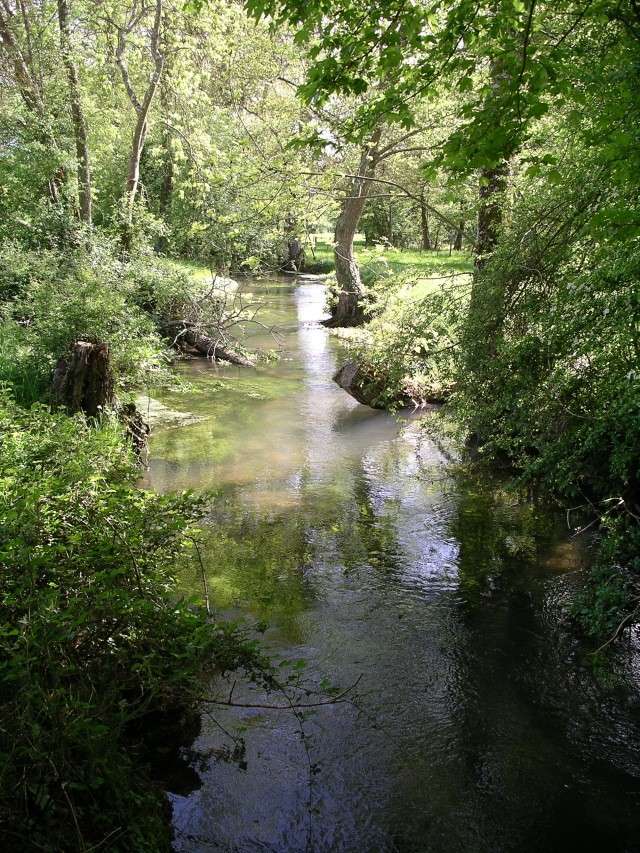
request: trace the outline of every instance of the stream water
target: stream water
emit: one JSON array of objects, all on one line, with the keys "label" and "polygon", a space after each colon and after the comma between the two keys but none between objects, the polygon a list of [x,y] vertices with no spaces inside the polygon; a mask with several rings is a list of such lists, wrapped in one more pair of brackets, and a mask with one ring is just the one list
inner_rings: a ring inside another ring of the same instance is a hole
[{"label": "stream water", "polygon": [[[536,505],[520,503],[498,482],[462,474],[423,429],[420,417],[395,417],[360,406],[331,382],[341,346],[318,323],[323,311],[324,288],[316,283],[273,281],[249,285],[266,303],[265,322],[277,324],[282,334],[282,358],[255,371],[215,367],[203,360],[181,365],[194,390],[163,396],[163,404],[174,412],[191,412],[192,420],[168,422],[154,431],[146,486],[163,491],[186,488],[214,490],[210,538],[203,557],[212,604],[222,617],[269,624],[262,639],[274,658],[295,661],[303,678],[347,687],[360,677],[352,702],[321,707],[301,722],[292,712],[220,708],[205,716],[190,758],[200,781],[195,790],[172,793],[176,850],[185,853],[269,851],[273,853],[453,853],[457,851],[640,851],[640,673],[633,647],[603,684],[580,654],[562,617],[580,582],[580,555],[561,525]],[[234,701],[275,702],[246,684],[235,685]],[[247,329],[253,347],[274,348],[274,342],[260,329]],[[200,595],[201,580],[196,570],[183,578],[185,589]],[[244,738],[246,752],[230,761],[234,736]]]}]

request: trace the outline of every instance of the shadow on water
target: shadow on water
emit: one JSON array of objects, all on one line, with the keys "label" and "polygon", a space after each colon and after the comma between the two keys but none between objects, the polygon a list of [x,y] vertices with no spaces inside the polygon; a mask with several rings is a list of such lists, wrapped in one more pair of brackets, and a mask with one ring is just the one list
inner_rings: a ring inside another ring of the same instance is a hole
[{"label": "shadow on water", "polygon": [[[183,366],[196,391],[163,399],[171,409],[188,410],[202,419],[185,426],[155,430],[147,484],[155,489],[213,488],[215,492],[204,559],[212,599],[221,616],[269,623],[263,640],[276,659],[304,659],[308,678],[347,685],[361,675],[356,703],[330,706],[309,714],[302,729],[291,714],[224,709],[205,717],[192,751],[201,786],[190,793],[172,794],[177,850],[186,853],[225,851],[432,853],[459,851],[640,851],[640,719],[634,662],[621,666],[615,686],[598,686],[562,618],[579,582],[581,556],[543,507],[521,502],[503,484],[460,471],[424,436],[418,418],[397,418],[359,406],[331,383],[338,346],[320,325],[324,295],[320,285],[285,283],[262,285],[271,319],[285,329],[281,361],[255,372],[216,368],[202,361]],[[244,737],[247,751],[241,764],[219,760],[230,747],[229,734]],[[184,588],[198,594],[199,577],[184,570]],[[234,697],[260,698],[249,685],[237,685]],[[273,346],[256,334],[251,345]]]}]

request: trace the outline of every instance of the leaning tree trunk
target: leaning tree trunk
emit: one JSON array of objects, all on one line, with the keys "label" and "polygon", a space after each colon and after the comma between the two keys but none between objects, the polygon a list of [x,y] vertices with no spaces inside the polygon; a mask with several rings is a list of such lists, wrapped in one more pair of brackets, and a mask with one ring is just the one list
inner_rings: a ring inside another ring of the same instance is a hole
[{"label": "leaning tree trunk", "polygon": [[[32,59],[30,52],[24,53],[12,30],[11,21],[12,13],[7,3],[0,3],[0,56],[4,54],[13,70],[15,82],[27,109],[37,117],[39,141],[49,150],[60,153],[45,104],[41,85],[36,74],[32,70]],[[58,164],[47,183],[48,192],[51,202],[57,205],[61,200],[61,192],[65,182],[66,174],[64,167]]]},{"label": "leaning tree trunk", "polygon": [[71,413],[82,411],[93,418],[115,403],[113,374],[111,368],[108,344],[78,341],[74,345],[69,355],[61,358],[58,362],[54,372],[52,394],[54,404],[63,406]]},{"label": "leaning tree trunk", "polygon": [[335,229],[334,252],[336,277],[338,288],[338,301],[331,318],[324,324],[333,327],[343,327],[360,325],[363,321],[361,300],[363,293],[363,288],[359,270],[354,253],[354,239],[370,188],[370,179],[374,176],[377,163],[377,152],[381,134],[381,127],[373,132],[370,143],[362,154],[357,174],[352,180],[346,196],[343,201]]},{"label": "leaning tree trunk", "polygon": [[77,70],[73,57],[69,25],[69,10],[67,0],[58,0],[57,5],[62,59],[66,70],[69,92],[71,114],[74,132],[77,165],[79,214],[82,221],[90,225],[92,218],[91,178],[87,128],[81,101],[81,96]]}]

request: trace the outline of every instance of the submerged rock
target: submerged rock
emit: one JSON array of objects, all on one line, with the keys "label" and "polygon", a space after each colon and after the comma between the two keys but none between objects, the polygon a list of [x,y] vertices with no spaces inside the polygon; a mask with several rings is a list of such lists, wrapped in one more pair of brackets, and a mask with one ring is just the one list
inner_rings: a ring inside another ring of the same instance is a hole
[{"label": "submerged rock", "polygon": [[168,427],[177,427],[200,422],[206,418],[196,415],[190,412],[180,411],[171,409],[159,401],[149,396],[141,396],[136,399],[136,406],[141,412],[145,420],[151,429],[159,426]]}]

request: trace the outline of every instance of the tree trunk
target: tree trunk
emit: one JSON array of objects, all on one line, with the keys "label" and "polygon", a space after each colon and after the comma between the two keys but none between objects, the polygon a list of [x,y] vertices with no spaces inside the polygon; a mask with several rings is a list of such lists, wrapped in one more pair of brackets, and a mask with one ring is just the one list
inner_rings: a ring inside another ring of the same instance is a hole
[{"label": "tree trunk", "polygon": [[303,272],[306,258],[304,249],[298,237],[294,236],[288,240],[287,249],[287,258],[285,262],[285,270],[293,272]]},{"label": "tree trunk", "polygon": [[429,224],[429,212],[426,203],[426,198],[424,190],[422,190],[420,200],[421,228],[421,246],[423,251],[429,251],[432,249],[432,245]]},{"label": "tree trunk", "polygon": [[475,248],[475,270],[480,274],[486,265],[498,242],[499,232],[502,222],[502,205],[503,195],[506,185],[508,166],[507,162],[503,161],[496,167],[483,170],[480,179],[477,236]]},{"label": "tree trunk", "polygon": [[474,370],[480,367],[495,355],[504,319],[504,287],[500,281],[493,281],[485,274],[487,266],[496,247],[502,222],[502,205],[508,170],[508,163],[504,161],[495,167],[483,170],[480,183],[477,237],[475,247],[474,273],[469,308],[469,337],[468,348],[472,366]]},{"label": "tree trunk", "polygon": [[[159,212],[165,229],[169,229],[169,224],[171,217],[173,199],[174,179],[174,158],[172,146],[172,135],[168,127],[165,127],[162,137],[163,159],[163,171],[158,200]],[[162,254],[166,253],[168,248],[168,238],[166,233],[161,233],[158,238],[156,244],[156,251]],[[161,103],[165,112],[167,107],[166,94],[161,90]]]},{"label": "tree trunk", "polygon": [[67,76],[69,91],[70,105],[75,141],[77,165],[79,213],[81,221],[90,225],[92,220],[91,178],[87,128],[82,104],[77,70],[73,57],[69,26],[69,15],[68,0],[57,0],[61,53]]},{"label": "tree trunk", "polygon": [[119,418],[123,425],[127,436],[131,442],[135,455],[139,462],[143,462],[147,454],[150,429],[149,425],[145,422],[142,415],[134,403],[128,403],[119,408],[118,414]]},{"label": "tree trunk", "polygon": [[65,406],[70,413],[81,411],[90,416],[96,417],[106,408],[114,404],[114,385],[108,345],[103,343],[93,343],[78,340],[74,345],[69,356],[60,358],[54,371],[52,394],[54,403]]},{"label": "tree trunk", "polygon": [[461,251],[463,247],[463,243],[464,231],[465,224],[464,219],[460,218],[459,225],[455,235],[455,239],[453,245],[453,249],[457,251]]},{"label": "tree trunk", "polygon": [[154,21],[150,37],[150,49],[155,64],[142,101],[140,102],[132,86],[124,56],[126,48],[126,36],[137,20],[133,14],[129,26],[118,29],[118,43],[116,51],[116,61],[120,70],[124,85],[137,116],[128,163],[124,200],[124,218],[122,240],[123,249],[128,253],[131,248],[134,207],[139,184],[140,170],[140,162],[147,134],[149,110],[160,81],[164,65],[164,55],[160,48],[160,37],[162,21],[163,0],[156,0]]},{"label": "tree trunk", "polygon": [[357,174],[352,180],[342,204],[335,228],[334,254],[336,276],[338,288],[338,303],[331,318],[324,324],[333,327],[343,327],[360,325],[363,321],[361,301],[363,290],[359,269],[354,254],[354,239],[370,188],[370,178],[374,176],[377,163],[377,150],[381,135],[381,128],[377,128],[372,135],[369,145],[363,150]]},{"label": "tree trunk", "polygon": [[29,110],[44,118],[46,113],[41,92],[36,80],[31,73],[28,63],[13,33],[10,23],[9,10],[5,7],[0,7],[0,47],[4,48],[14,71],[15,80],[22,99]]},{"label": "tree trunk", "polygon": [[[6,3],[0,3],[0,52],[4,52],[13,68],[15,82],[21,97],[29,111],[36,115],[39,121],[39,133],[40,141],[49,149],[58,152],[58,145],[51,127],[44,100],[40,82],[32,70],[30,63],[31,58],[29,52],[25,57],[12,30],[11,23],[11,11]],[[66,176],[64,167],[57,165],[52,176],[48,179],[47,186],[49,197],[54,204],[58,204],[61,199],[61,190],[64,184]]]},{"label": "tree trunk", "polygon": [[[166,229],[169,227],[168,223],[170,219],[171,215],[174,181],[174,169],[173,152],[171,146],[171,135],[168,128],[163,135],[163,175],[159,195],[159,212]],[[160,253],[166,253],[168,246],[167,234],[163,233],[158,237],[156,245],[156,251]]]},{"label": "tree trunk", "polygon": [[[504,194],[507,184],[509,158],[513,152],[512,142],[506,139],[500,157],[495,165],[482,170],[479,183],[479,202],[473,278],[469,309],[470,336],[469,340],[471,364],[473,370],[481,369],[483,364],[495,356],[504,318],[504,287],[499,278],[493,280],[485,272],[498,243],[502,222]],[[486,98],[491,99],[498,98],[502,89],[510,84],[510,77],[503,58],[499,57],[492,60],[491,73],[491,91]]]},{"label": "tree trunk", "polygon": [[[164,64],[159,93],[161,115],[165,121],[162,134],[162,166],[163,170],[158,201],[160,216],[166,230],[168,230],[172,210],[175,170],[172,142],[173,136],[172,129],[167,121],[170,117],[172,104],[169,95],[169,84],[172,71],[170,37],[172,33],[169,15],[165,12],[162,24],[162,52],[164,56]],[[156,252],[161,253],[166,253],[168,248],[168,238],[166,232],[159,235],[156,244]]]}]

